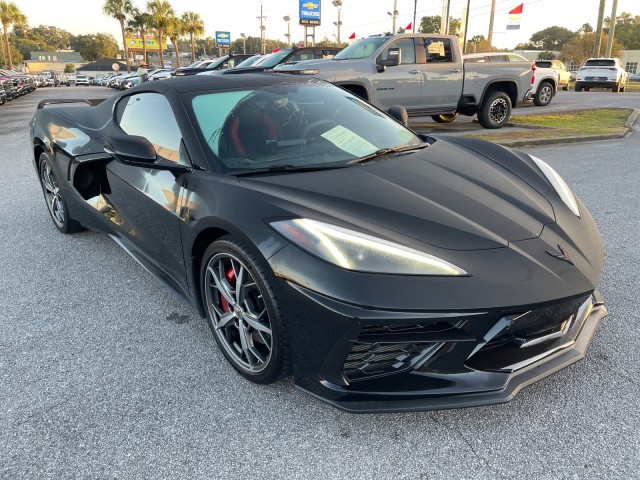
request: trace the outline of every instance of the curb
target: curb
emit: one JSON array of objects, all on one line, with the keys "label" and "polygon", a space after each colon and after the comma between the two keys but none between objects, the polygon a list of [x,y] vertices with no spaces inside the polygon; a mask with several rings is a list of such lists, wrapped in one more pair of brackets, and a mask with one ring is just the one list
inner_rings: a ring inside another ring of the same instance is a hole
[{"label": "curb", "polygon": [[555,138],[546,138],[526,140],[520,140],[501,142],[496,142],[503,146],[514,147],[548,145],[555,145],[577,143],[585,143],[606,140],[622,139],[626,137],[633,129],[635,123],[640,115],[640,109],[634,109],[625,123],[624,129],[618,133],[614,134],[587,136],[578,136]]}]

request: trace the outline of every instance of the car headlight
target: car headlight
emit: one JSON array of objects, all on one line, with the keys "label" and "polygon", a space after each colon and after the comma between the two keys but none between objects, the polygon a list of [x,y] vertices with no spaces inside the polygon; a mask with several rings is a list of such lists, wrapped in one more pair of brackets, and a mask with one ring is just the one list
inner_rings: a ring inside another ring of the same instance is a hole
[{"label": "car headlight", "polygon": [[418,275],[461,276],[469,275],[464,270],[444,260],[420,251],[352,230],[306,218],[300,218],[289,220],[272,222],[271,226],[290,241],[308,252],[342,268],[357,271],[375,273]]},{"label": "car headlight", "polygon": [[580,217],[580,214],[577,202],[569,187],[558,173],[544,161],[530,154],[530,157],[540,169],[562,200],[576,216]]}]

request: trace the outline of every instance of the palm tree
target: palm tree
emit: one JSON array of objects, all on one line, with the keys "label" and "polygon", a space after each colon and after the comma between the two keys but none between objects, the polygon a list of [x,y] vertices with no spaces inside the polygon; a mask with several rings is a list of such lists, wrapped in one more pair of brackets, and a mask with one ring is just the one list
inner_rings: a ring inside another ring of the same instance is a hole
[{"label": "palm tree", "polygon": [[2,24],[4,31],[4,38],[8,59],[9,69],[13,71],[13,66],[9,41],[8,30],[11,25],[18,26],[25,26],[27,20],[25,15],[20,10],[15,3],[4,0],[0,0],[0,21]]},{"label": "palm tree", "polygon": [[145,12],[141,12],[138,8],[134,8],[131,19],[128,22],[128,28],[133,31],[142,38],[143,50],[143,62],[148,63],[147,53],[147,49],[146,36],[149,28],[151,28],[151,15]]},{"label": "palm tree", "polygon": [[130,66],[127,46],[125,34],[125,21],[128,15],[132,14],[134,8],[130,0],[106,0],[103,8],[103,12],[119,21],[121,28],[125,59],[127,67],[127,72],[130,72]]},{"label": "palm tree", "polygon": [[151,16],[151,26],[155,28],[158,36],[160,59],[160,66],[163,67],[164,65],[163,36],[169,25],[171,18],[175,16],[173,8],[167,0],[150,0],[146,6]]},{"label": "palm tree", "polygon": [[196,61],[195,60],[195,52],[194,37],[196,37],[204,34],[204,23],[199,14],[192,12],[185,12],[182,16],[182,20],[190,36],[191,50],[191,54],[192,62]]},{"label": "palm tree", "polygon": [[187,33],[186,27],[184,23],[181,18],[175,16],[170,18],[170,21],[168,26],[167,33],[171,41],[174,46],[176,54],[177,68],[181,67],[181,61],[179,51],[179,43],[180,37]]}]

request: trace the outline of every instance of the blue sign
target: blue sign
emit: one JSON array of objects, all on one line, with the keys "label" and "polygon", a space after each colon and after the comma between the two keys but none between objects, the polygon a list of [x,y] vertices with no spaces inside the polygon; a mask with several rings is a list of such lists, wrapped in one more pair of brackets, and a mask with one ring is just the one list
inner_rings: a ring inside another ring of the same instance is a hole
[{"label": "blue sign", "polygon": [[308,25],[317,26],[321,24],[321,0],[300,0],[300,25]]},{"label": "blue sign", "polygon": [[226,31],[216,31],[215,34],[216,45],[219,46],[230,46],[231,42],[230,37],[231,39],[230,32]]}]

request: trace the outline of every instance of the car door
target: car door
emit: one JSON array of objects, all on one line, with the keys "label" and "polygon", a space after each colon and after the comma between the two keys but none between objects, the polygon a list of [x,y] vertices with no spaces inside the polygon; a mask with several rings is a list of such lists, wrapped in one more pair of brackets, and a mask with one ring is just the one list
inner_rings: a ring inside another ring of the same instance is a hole
[{"label": "car door", "polygon": [[427,108],[431,106],[455,109],[462,94],[463,74],[460,59],[455,58],[450,38],[430,37],[422,39],[421,49],[424,49],[425,61],[423,68],[422,102]]},{"label": "car door", "polygon": [[[105,197],[115,211],[117,228],[121,238],[135,247],[175,280],[185,282],[185,272],[180,233],[180,213],[184,203],[185,193],[183,186],[187,173],[178,174],[174,171],[128,165],[113,160],[107,166],[107,177],[111,192]],[[154,147],[159,157],[183,166],[190,166],[180,129],[168,100],[160,93],[144,92],[125,97],[116,105],[116,123],[126,134],[145,137]]]},{"label": "car door", "polygon": [[422,90],[421,65],[417,63],[414,38],[402,38],[390,44],[378,57],[387,61],[389,48],[400,48],[400,65],[387,67],[382,71],[373,71],[373,93],[376,105],[385,110],[394,105],[401,105],[408,109],[420,107]]}]

